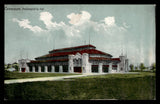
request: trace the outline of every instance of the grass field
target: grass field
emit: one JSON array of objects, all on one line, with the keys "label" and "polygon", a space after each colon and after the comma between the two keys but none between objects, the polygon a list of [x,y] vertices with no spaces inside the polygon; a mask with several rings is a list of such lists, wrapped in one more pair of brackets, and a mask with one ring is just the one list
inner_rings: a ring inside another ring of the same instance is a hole
[{"label": "grass field", "polygon": [[143,72],[139,73],[141,74],[112,74],[96,76],[91,76],[80,78],[76,78],[70,81],[55,81],[35,82],[20,83],[14,84],[10,84],[4,85],[4,90],[5,94],[4,95],[5,99],[12,100],[77,100],[104,99],[108,99],[129,100],[150,100],[155,98],[155,93],[156,91],[155,86],[155,82],[156,78],[155,77],[155,73]]},{"label": "grass field", "polygon": [[73,75],[77,75],[78,74],[64,73],[35,73],[29,72],[31,73],[26,73],[12,72],[5,72],[4,77],[4,79],[17,79],[30,78],[44,77],[50,77],[63,76]]}]

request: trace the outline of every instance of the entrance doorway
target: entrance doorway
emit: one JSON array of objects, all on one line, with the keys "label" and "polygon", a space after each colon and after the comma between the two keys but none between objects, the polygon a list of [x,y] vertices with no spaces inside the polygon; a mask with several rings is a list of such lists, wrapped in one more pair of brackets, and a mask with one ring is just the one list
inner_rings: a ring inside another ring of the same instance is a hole
[{"label": "entrance doorway", "polygon": [[25,72],[25,68],[22,68],[22,72]]},{"label": "entrance doorway", "polygon": [[81,67],[74,67],[74,72],[82,73]]}]

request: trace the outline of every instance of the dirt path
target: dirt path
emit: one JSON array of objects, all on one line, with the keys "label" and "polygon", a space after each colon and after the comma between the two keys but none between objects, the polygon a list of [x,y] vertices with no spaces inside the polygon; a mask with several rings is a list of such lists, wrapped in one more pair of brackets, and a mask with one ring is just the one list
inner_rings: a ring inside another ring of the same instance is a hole
[{"label": "dirt path", "polygon": [[18,79],[4,80],[4,84],[8,84],[17,83],[32,82],[39,81],[50,81],[63,80],[66,78],[72,78],[81,77],[95,75],[103,75],[101,74],[84,74],[82,75],[77,75],[63,76],[52,77],[48,77],[34,78],[30,78],[22,79]]},{"label": "dirt path", "polygon": [[[112,74],[114,73],[101,73],[103,74],[95,73],[91,73],[89,74],[77,75],[63,76],[52,77],[48,77],[34,78],[19,79],[4,80],[4,84],[20,83],[29,82],[44,81],[51,81],[64,80],[66,78],[74,78],[87,76],[98,75]],[[128,72],[126,73],[122,73],[125,74],[137,74],[133,72],[132,73]]]}]

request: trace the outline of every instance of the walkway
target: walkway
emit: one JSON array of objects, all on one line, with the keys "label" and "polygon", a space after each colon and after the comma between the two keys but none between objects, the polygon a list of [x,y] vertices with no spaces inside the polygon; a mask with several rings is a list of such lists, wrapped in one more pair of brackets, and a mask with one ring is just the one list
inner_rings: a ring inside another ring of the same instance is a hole
[{"label": "walkway", "polygon": [[[98,73],[88,73],[90,74],[77,75],[63,76],[52,77],[48,77],[34,78],[19,79],[4,80],[4,84],[20,83],[29,82],[44,81],[52,81],[63,80],[67,78],[74,78],[87,76],[98,75],[112,74],[114,73],[104,73],[100,74]],[[122,73],[125,74],[136,74],[136,72],[131,72],[133,73],[130,72],[126,72],[128,73]],[[115,73],[113,74],[117,74],[119,73]]]},{"label": "walkway", "polygon": [[87,76],[96,75],[105,75],[103,74],[98,74],[94,73],[96,74],[92,73],[94,74],[89,74],[77,75],[63,76],[52,77],[48,77],[34,78],[30,78],[22,79],[18,79],[4,80],[5,85],[6,84],[19,83],[30,82],[43,81],[53,81],[62,80],[66,78],[74,78]]}]

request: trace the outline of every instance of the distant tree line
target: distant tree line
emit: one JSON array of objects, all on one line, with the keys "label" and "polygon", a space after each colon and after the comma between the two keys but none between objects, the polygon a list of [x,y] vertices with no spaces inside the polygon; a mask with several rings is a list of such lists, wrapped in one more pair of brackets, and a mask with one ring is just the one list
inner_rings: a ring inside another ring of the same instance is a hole
[{"label": "distant tree line", "polygon": [[[148,67],[145,66],[144,63],[140,63],[140,65],[138,66],[134,66],[134,64],[131,64],[129,65],[130,69],[131,72],[140,71],[144,71],[145,69],[149,69],[147,70],[155,72],[156,70],[156,63],[152,63],[152,65]],[[138,71],[138,69],[139,69],[139,70]]]},{"label": "distant tree line", "polygon": [[17,72],[19,68],[18,63],[15,62],[11,64],[5,64],[5,68],[4,69],[6,70],[10,68],[15,68]]}]

